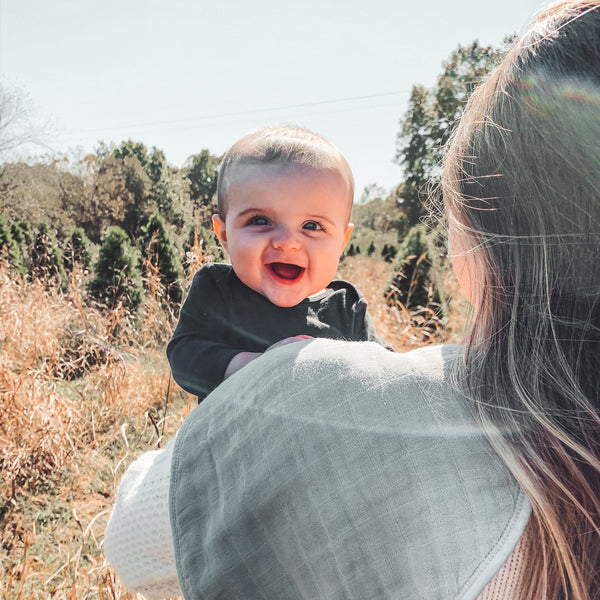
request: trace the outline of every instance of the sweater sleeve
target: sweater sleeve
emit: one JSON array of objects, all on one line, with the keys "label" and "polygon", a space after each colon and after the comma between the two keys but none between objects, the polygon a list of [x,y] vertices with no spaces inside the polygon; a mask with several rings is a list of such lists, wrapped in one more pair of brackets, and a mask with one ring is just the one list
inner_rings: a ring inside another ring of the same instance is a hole
[{"label": "sweater sleeve", "polygon": [[183,389],[200,397],[205,397],[223,381],[225,371],[232,358],[244,349],[232,348],[228,343],[229,321],[224,311],[230,300],[227,293],[221,287],[227,273],[227,265],[214,265],[203,266],[196,274],[187,297],[181,309],[178,323],[167,348],[167,354],[174,379]]},{"label": "sweater sleeve", "polygon": [[119,486],[114,507],[107,526],[104,543],[106,557],[127,588],[142,594],[149,600],[182,595],[176,572],[173,541],[169,516],[169,495],[170,473],[174,439],[164,449],[145,453],[130,465]]}]

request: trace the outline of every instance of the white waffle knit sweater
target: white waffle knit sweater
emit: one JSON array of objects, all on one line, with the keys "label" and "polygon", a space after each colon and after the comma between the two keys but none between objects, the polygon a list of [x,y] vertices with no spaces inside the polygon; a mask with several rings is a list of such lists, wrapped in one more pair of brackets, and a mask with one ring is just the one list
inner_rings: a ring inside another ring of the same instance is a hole
[{"label": "white waffle knit sweater", "polygon": [[130,466],[123,478],[118,489],[115,505],[108,524],[105,539],[105,554],[126,587],[143,595],[150,600],[171,597],[182,596],[177,577],[169,513],[169,489],[171,461],[174,439],[165,449],[145,453]]}]

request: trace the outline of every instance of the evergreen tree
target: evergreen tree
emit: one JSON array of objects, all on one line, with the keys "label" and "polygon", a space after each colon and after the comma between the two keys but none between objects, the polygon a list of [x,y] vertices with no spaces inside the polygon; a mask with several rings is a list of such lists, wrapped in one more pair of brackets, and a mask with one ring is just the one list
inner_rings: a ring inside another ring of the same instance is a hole
[{"label": "evergreen tree", "polygon": [[404,167],[405,177],[404,185],[401,192],[400,201],[405,210],[409,223],[416,224],[424,212],[423,205],[423,200],[426,194],[424,188],[428,181],[432,163],[435,159],[435,153],[434,148],[437,141],[433,139],[431,130],[435,119],[430,93],[422,86],[418,85],[413,87],[409,102],[409,107],[401,125],[398,142],[399,148],[397,152],[396,161]]},{"label": "evergreen tree", "polygon": [[[152,190],[154,183],[148,173],[150,158],[146,146],[142,143],[129,140],[123,142],[118,146],[101,144],[96,151],[99,163],[95,166],[96,178],[94,194],[98,215],[93,219],[100,217],[104,224],[117,225],[124,229],[131,238],[137,238],[141,227],[158,208],[153,201]],[[95,241],[92,233],[86,225],[87,234]]]},{"label": "evergreen tree", "polygon": [[31,247],[33,243],[33,235],[31,226],[29,222],[21,220],[11,223],[11,233],[15,241],[21,248],[26,247]]},{"label": "evergreen tree", "polygon": [[388,244],[384,244],[384,246],[381,252],[381,255],[384,260],[388,261],[389,251],[389,249]]},{"label": "evergreen tree", "polygon": [[157,208],[152,202],[151,191],[152,183],[143,167],[140,163],[138,158],[135,154],[134,156],[124,156],[121,168],[126,188],[132,201],[125,208],[125,215],[122,222],[126,232],[134,239],[139,233],[141,226],[146,223],[149,217]]},{"label": "evergreen tree", "polygon": [[18,244],[15,240],[12,233],[11,228],[4,217],[0,213],[0,258],[6,260],[13,271],[21,272],[23,265],[23,261],[20,249]]},{"label": "evergreen tree", "polygon": [[367,251],[368,256],[372,256],[375,253],[376,249],[373,241],[371,241]]},{"label": "evergreen tree", "polygon": [[92,255],[90,242],[82,228],[77,227],[72,230],[71,234],[67,240],[63,253],[63,259],[65,268],[70,272],[73,270],[75,264],[79,264],[85,270],[89,269],[92,259]]},{"label": "evergreen tree", "polygon": [[348,247],[348,249],[346,253],[347,256],[354,256],[355,254],[355,249],[353,244],[351,243]]},{"label": "evergreen tree", "polygon": [[178,168],[169,165],[163,152],[153,146],[146,168],[151,181],[151,195],[152,203],[166,220],[177,227],[181,227],[192,217],[192,208],[189,197],[189,182]]},{"label": "evergreen tree", "polygon": [[192,203],[195,216],[200,219],[201,225],[207,228],[211,228],[211,216],[217,212],[217,202],[216,198],[218,171],[218,167],[222,157],[214,156],[206,149],[197,154],[189,157],[183,169],[183,173],[189,182],[190,199]]},{"label": "evergreen tree", "polygon": [[394,277],[385,294],[388,297],[410,309],[420,306],[425,307],[434,305],[436,313],[441,314],[441,295],[439,287],[433,278],[432,268],[435,254],[433,244],[428,235],[425,226],[419,225],[411,228],[401,247]]},{"label": "evergreen tree", "polygon": [[56,241],[50,231],[46,223],[41,223],[38,228],[33,244],[31,252],[30,273],[32,279],[38,279],[49,283],[53,281],[64,290],[68,287],[68,279],[63,265],[62,254]]},{"label": "evergreen tree", "polygon": [[152,214],[159,212],[168,222],[181,228],[191,217],[191,205],[189,199],[189,182],[180,170],[168,164],[164,153],[155,147],[149,152],[143,143],[128,140],[110,150],[110,156],[121,161],[125,184],[133,199],[133,204],[129,205],[125,216],[124,227],[131,237],[138,237],[141,227],[147,223]]},{"label": "evergreen tree", "polygon": [[28,221],[22,221],[13,222],[11,225],[11,234],[19,250],[20,260],[20,266],[18,270],[22,275],[27,275],[31,269],[31,257],[34,237],[31,226]]},{"label": "evergreen tree", "polygon": [[139,255],[131,245],[128,237],[125,231],[116,226],[109,229],[103,240],[95,267],[95,276],[89,285],[89,290],[92,295],[109,306],[114,307],[119,303],[132,310],[138,309],[143,297],[143,287],[139,267]]},{"label": "evergreen tree", "polygon": [[387,247],[387,251],[386,254],[384,258],[386,262],[392,263],[394,260],[396,256],[398,251],[396,247],[396,246],[392,245],[392,244]]},{"label": "evergreen tree", "polygon": [[106,154],[111,153],[116,158],[124,159],[128,157],[135,157],[141,166],[146,170],[150,159],[147,148],[142,142],[135,142],[130,139],[123,142],[117,147],[99,149],[98,154],[104,153]]},{"label": "evergreen tree", "polygon": [[158,214],[154,214],[150,219],[147,225],[143,227],[139,240],[143,258],[143,273],[147,278],[149,266],[153,266],[157,273],[170,301],[177,304],[182,300],[183,292],[181,283],[182,277],[182,272],[175,247],[166,229],[164,221]]}]

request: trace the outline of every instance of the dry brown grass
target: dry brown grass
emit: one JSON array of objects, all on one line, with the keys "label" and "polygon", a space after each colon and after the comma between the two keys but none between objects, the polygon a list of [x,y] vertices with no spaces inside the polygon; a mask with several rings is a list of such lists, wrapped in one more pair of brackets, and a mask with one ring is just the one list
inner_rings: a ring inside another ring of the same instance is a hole
[{"label": "dry brown grass", "polygon": [[[169,384],[169,372],[163,349],[174,324],[174,316],[164,301],[164,294],[155,280],[147,282],[150,290],[137,320],[120,308],[107,312],[83,302],[81,274],[75,275],[68,295],[55,292],[39,282],[29,283],[10,276],[5,266],[0,266],[0,599],[9,600],[37,598],[84,599],[129,599],[136,598],[122,587],[102,554],[103,535],[118,482],[130,462],[143,452],[160,446],[179,426],[196,401],[171,383],[171,399],[165,415],[165,398]],[[419,316],[387,307],[382,293],[391,274],[389,264],[360,256],[345,259],[339,275],[355,283],[365,294],[377,329],[399,352],[426,343],[446,341],[457,335],[447,328],[418,328]]]},{"label": "dry brown grass", "polygon": [[171,315],[157,308],[161,303],[150,297],[141,317],[141,327],[121,309],[108,313],[81,303],[81,286],[75,281],[69,296],[51,291],[38,282],[27,283],[9,276],[5,267],[0,267],[0,472],[0,597],[4,599],[55,598],[134,598],[119,585],[102,554],[103,534],[118,481],[135,455],[157,446],[178,427],[194,401],[179,391],[171,397],[178,409],[170,408],[165,419],[164,404],[170,373],[159,342],[169,335],[173,324]]},{"label": "dry brown grass", "polygon": [[447,308],[447,316],[442,320],[436,317],[435,311],[430,307],[408,310],[399,303],[389,306],[386,300],[385,291],[393,274],[391,264],[371,257],[357,255],[350,257],[346,257],[339,267],[338,276],[355,284],[362,292],[367,300],[369,313],[379,334],[398,352],[404,352],[424,345],[456,342],[460,340],[465,318],[467,304],[452,273],[447,273],[445,286],[448,295]]}]

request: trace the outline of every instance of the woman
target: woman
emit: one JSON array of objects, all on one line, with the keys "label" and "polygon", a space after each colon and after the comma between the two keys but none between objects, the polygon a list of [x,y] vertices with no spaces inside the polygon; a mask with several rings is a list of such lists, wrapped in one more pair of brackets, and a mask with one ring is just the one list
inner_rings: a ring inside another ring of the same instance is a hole
[{"label": "woman", "polygon": [[467,346],[466,377],[469,397],[475,401],[480,421],[490,433],[490,439],[525,491],[533,506],[524,570],[529,574],[521,598],[600,598],[600,419],[600,261],[600,2],[564,1],[553,4],[515,45],[500,67],[474,95],[448,149],[444,167],[444,202],[449,219],[456,271],[478,312]]},{"label": "woman", "polygon": [[477,313],[466,347],[441,346],[392,355],[374,344],[318,340],[293,344],[269,352],[229,379],[187,418],[175,441],[164,451],[145,454],[125,474],[106,536],[106,555],[127,584],[153,598],[182,593],[188,598],[335,598],[600,599],[600,370],[597,365],[600,347],[600,2],[560,1],[542,14],[485,84],[476,91],[448,148],[444,166],[443,187],[454,268]]}]

